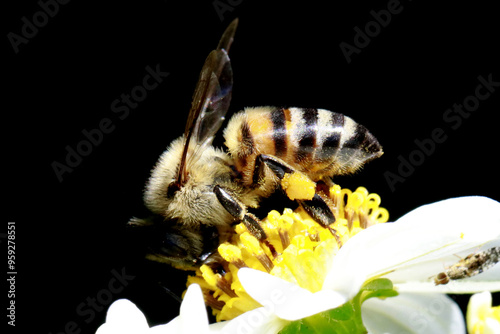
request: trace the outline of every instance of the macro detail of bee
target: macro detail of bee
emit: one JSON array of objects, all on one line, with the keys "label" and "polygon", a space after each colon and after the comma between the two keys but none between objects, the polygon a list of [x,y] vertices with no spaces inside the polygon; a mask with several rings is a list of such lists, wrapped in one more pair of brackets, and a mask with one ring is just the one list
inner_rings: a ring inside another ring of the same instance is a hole
[{"label": "macro detail of bee", "polygon": [[483,251],[477,252],[469,255],[446,269],[445,271],[438,274],[434,279],[435,285],[441,285],[448,284],[452,280],[457,280],[475,276],[489,269],[499,262],[500,262],[500,247],[493,247]]},{"label": "macro detail of bee", "polygon": [[327,226],[335,221],[328,189],[332,184],[331,177],[355,172],[367,162],[382,155],[382,148],[374,136],[363,126],[344,115],[323,109],[263,107],[248,108],[235,114],[229,121],[223,133],[227,151],[213,147],[212,142],[223,122],[229,107],[233,81],[231,64],[228,55],[238,21],[234,20],[226,29],[216,49],[209,53],[202,69],[193,97],[184,135],[173,141],[159,159],[146,186],[144,197],[145,203],[151,214],[145,218],[132,218],[128,224],[147,228],[149,258],[186,270],[193,270],[203,264],[218,261],[217,247],[232,236],[234,224],[243,222],[251,234],[262,242],[266,243],[266,235],[257,217],[249,212],[247,208],[257,208],[261,199],[268,197],[283,185],[282,181],[288,176],[293,175],[309,180],[315,188],[310,197],[295,199],[318,223]]}]

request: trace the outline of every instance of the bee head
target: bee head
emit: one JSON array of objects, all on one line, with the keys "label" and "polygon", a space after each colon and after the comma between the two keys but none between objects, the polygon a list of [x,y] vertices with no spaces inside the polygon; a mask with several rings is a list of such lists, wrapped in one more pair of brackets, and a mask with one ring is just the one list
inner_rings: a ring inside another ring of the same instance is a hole
[{"label": "bee head", "polygon": [[186,270],[194,270],[207,261],[208,258],[217,253],[217,247],[219,244],[219,234],[217,228],[213,226],[201,225],[196,228],[188,227],[181,223],[175,220],[164,220],[159,214],[145,219],[132,218],[128,224],[142,241],[147,250],[147,258],[152,260],[169,264],[176,268]]}]

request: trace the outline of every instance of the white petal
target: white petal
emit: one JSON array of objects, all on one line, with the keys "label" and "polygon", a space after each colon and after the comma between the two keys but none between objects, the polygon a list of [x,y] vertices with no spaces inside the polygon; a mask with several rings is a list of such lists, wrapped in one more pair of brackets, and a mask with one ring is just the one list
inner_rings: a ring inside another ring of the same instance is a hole
[{"label": "white petal", "polygon": [[[484,292],[475,294],[470,298],[467,309],[467,324],[469,332],[473,334],[473,328],[476,323],[483,320],[482,319],[489,311],[492,306],[492,296],[490,292],[486,291]],[[489,327],[495,326],[493,318]],[[496,321],[499,326],[500,326],[500,322]]]},{"label": "white petal", "polygon": [[500,263],[488,268],[480,274],[470,277],[454,280],[450,280],[448,284],[435,286],[434,279],[437,274],[445,271],[447,267],[457,263],[460,259],[465,257],[470,254],[495,246],[500,246],[500,241],[497,241],[495,245],[490,243],[480,248],[470,249],[459,254],[455,254],[439,259],[424,262],[398,269],[398,270],[385,276],[392,281],[400,292],[430,292],[434,293],[438,292],[443,293],[475,293],[483,291],[489,291],[493,292],[500,291]]},{"label": "white petal", "polygon": [[113,334],[114,332],[112,326],[112,325],[105,323],[101,325],[100,325],[97,330],[95,334]]},{"label": "white petal", "polygon": [[491,318],[487,318],[485,321],[485,325],[483,334],[496,334],[500,333],[500,323],[498,320]]},{"label": "white petal", "polygon": [[173,320],[166,324],[154,326],[149,329],[148,334],[168,334],[179,333],[183,333],[182,328],[182,324],[180,316],[175,317]]},{"label": "white petal", "polygon": [[210,333],[227,334],[242,333],[249,334],[278,333],[282,328],[290,322],[279,318],[264,307],[262,307],[246,312],[231,320],[210,325]]},{"label": "white petal", "polygon": [[[361,232],[349,240],[340,250],[333,260],[332,267],[324,282],[323,289],[331,289],[345,293],[350,297],[354,296],[366,279],[380,275],[385,275],[396,269],[400,270],[421,263],[432,261],[441,261],[463,252],[474,252],[483,244],[500,239],[500,203],[485,197],[463,197],[446,200],[423,206],[407,214],[393,223],[379,224]],[[404,275],[402,281],[429,281],[429,277],[443,271],[442,267],[431,274],[420,270],[412,270],[410,274]]]},{"label": "white petal", "polygon": [[363,322],[370,333],[395,333],[456,334],[465,333],[465,323],[460,309],[457,304],[448,297],[444,295],[436,294],[401,294],[401,295],[383,300],[374,298],[366,301],[362,306],[362,312]]},{"label": "white petal", "polygon": [[450,224],[461,224],[468,225],[480,220],[491,221],[492,217],[496,217],[497,223],[500,213],[500,203],[490,198],[479,196],[465,196],[463,197],[452,198],[425,205],[411,211],[397,220],[398,222],[411,221],[420,221],[431,220],[434,222],[446,221]]},{"label": "white petal", "polygon": [[188,288],[180,307],[180,320],[182,324],[183,333],[204,333],[208,332],[208,319],[202,291],[198,284],[191,284]]},{"label": "white petal", "polygon": [[208,333],[208,320],[202,292],[200,286],[197,284],[191,284],[188,288],[180,307],[180,315],[175,318],[167,324],[152,327],[148,333],[166,334],[173,333],[184,333],[188,334],[193,333]]},{"label": "white petal", "polygon": [[283,319],[292,321],[304,318],[326,310],[335,308],[346,302],[346,299],[341,295],[331,290],[324,290],[314,293],[302,288],[297,285],[260,271],[248,268],[241,268],[238,273],[238,277],[243,286],[248,294],[262,305],[270,312]]},{"label": "white petal", "polygon": [[398,292],[434,293],[463,294],[476,293],[482,291],[493,291],[491,292],[499,291],[500,287],[500,282],[486,282],[470,281],[465,279],[463,280],[451,281],[445,285],[440,285],[436,286],[434,283],[428,282],[413,282],[397,284],[395,286]]},{"label": "white petal", "polygon": [[121,299],[114,302],[109,308],[106,317],[106,323],[99,327],[97,333],[101,334],[114,333],[128,333],[132,334],[145,333],[149,328],[146,318],[140,310],[131,302],[125,299]]}]

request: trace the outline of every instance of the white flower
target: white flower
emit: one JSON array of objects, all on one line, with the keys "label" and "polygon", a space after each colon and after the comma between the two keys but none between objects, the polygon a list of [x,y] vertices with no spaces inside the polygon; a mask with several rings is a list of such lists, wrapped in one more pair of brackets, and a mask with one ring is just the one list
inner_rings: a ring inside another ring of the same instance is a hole
[{"label": "white flower", "polygon": [[[127,333],[276,333],[295,320],[303,319],[340,306],[355,297],[367,281],[382,277],[389,278],[400,295],[382,300],[373,297],[362,304],[362,321],[370,333],[465,333],[464,319],[458,306],[443,293],[472,293],[482,291],[500,291],[500,264],[477,276],[451,281],[445,285],[434,285],[433,277],[450,265],[458,261],[457,255],[462,257],[492,247],[500,246],[500,203],[484,197],[464,197],[443,201],[418,208],[399,219],[394,223],[376,225],[357,234],[344,245],[333,259],[331,267],[320,291],[313,293],[294,284],[260,271],[247,268],[240,269],[238,277],[246,292],[263,306],[247,312],[232,320],[209,325],[201,289],[197,284],[190,285],[180,308],[180,315],[167,324],[149,328],[146,318],[134,304],[127,300],[118,300],[109,308],[105,324],[101,325],[96,334]],[[485,303],[491,308],[491,296],[478,295],[471,299],[468,313],[469,323],[474,322],[482,316]],[[494,330],[499,323],[487,318],[484,328]]]},{"label": "white flower", "polygon": [[470,334],[491,334],[500,333],[500,306],[492,307],[492,297],[490,292],[486,291],[485,292],[474,294],[470,299],[467,310],[467,327]]},{"label": "white flower", "polygon": [[500,245],[500,203],[484,197],[461,197],[426,205],[412,211],[393,223],[379,224],[357,234],[344,245],[333,259],[331,269],[325,280],[321,291],[314,293],[266,273],[246,268],[239,269],[238,276],[246,292],[263,306],[248,312],[232,320],[216,325],[224,333],[276,333],[292,321],[304,318],[339,306],[356,296],[365,282],[375,278],[386,277],[392,281],[400,296],[380,300],[375,298],[365,301],[362,308],[363,323],[371,333],[397,333],[401,332],[418,333],[465,333],[464,319],[457,305],[442,293],[472,293],[482,291],[500,291],[500,265],[474,277],[451,281],[445,285],[434,285],[433,277],[458,260],[457,255],[462,257],[480,250]]},{"label": "white flower", "polygon": [[[480,250],[500,245],[500,203],[486,197],[461,197],[441,201],[420,207],[408,213],[392,224],[379,224],[359,233],[348,242],[334,259],[330,275],[325,279],[324,288],[345,291],[351,290],[348,297],[353,295],[365,280],[371,277],[382,275],[390,279],[398,288],[399,292],[424,292],[471,293],[485,291],[500,291],[500,280],[498,274],[500,267],[496,266],[484,274],[468,279],[453,281],[446,285],[435,286],[432,277],[444,270],[446,266],[456,263],[460,258]],[[353,275],[337,275],[348,266],[354,270]]]},{"label": "white flower", "polygon": [[383,300],[375,298],[368,300],[363,304],[362,311],[363,323],[370,333],[411,333],[442,334],[446,333],[453,334],[465,333],[465,325],[462,313],[458,305],[450,298],[444,294],[428,293],[402,293],[396,297]]},{"label": "white flower", "polygon": [[113,303],[108,310],[106,317],[106,322],[99,327],[96,334],[112,334],[116,333],[133,334],[147,333],[149,327],[146,318],[138,308],[131,302],[125,299],[120,299]]},{"label": "white flower", "polygon": [[201,289],[198,284],[191,284],[187,291],[180,307],[180,315],[167,324],[156,326],[149,328],[146,318],[138,308],[131,302],[125,299],[121,299],[114,302],[108,310],[105,323],[98,328],[96,334],[163,334],[174,333],[178,334],[187,333],[185,334],[199,333],[204,334],[210,332],[206,310]]}]

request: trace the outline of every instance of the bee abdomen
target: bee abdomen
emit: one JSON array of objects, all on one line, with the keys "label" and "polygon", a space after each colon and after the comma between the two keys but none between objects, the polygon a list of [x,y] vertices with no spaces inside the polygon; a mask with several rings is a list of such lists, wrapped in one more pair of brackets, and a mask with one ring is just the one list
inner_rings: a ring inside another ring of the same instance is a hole
[{"label": "bee abdomen", "polygon": [[355,122],[350,118],[341,114],[322,109],[302,108],[286,108],[261,107],[257,108],[248,108],[237,114],[231,119],[225,132],[226,143],[238,169],[246,173],[252,174],[255,163],[255,157],[259,154],[272,155],[281,159],[298,170],[307,174],[314,180],[318,180],[325,176],[330,176],[354,172],[368,161],[382,155],[382,149],[375,137],[363,126]]}]

